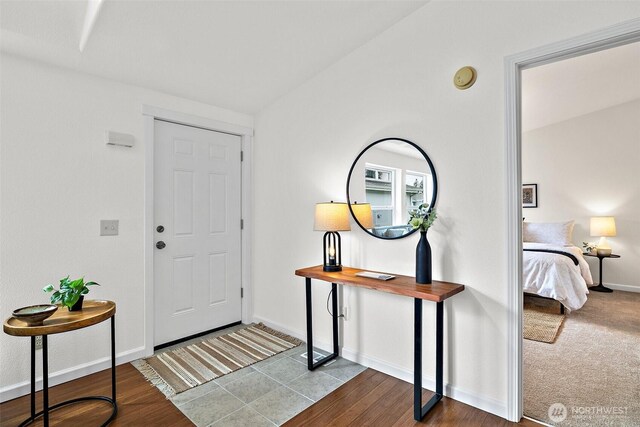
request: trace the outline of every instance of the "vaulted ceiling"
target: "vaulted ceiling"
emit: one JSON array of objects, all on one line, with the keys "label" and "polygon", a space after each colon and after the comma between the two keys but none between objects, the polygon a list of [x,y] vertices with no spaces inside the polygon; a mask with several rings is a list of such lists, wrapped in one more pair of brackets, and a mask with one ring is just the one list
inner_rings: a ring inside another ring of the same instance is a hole
[{"label": "vaulted ceiling", "polygon": [[635,100],[640,99],[640,42],[629,44],[525,70],[522,74],[522,125],[525,132]]},{"label": "vaulted ceiling", "polygon": [[[421,7],[426,1],[214,1],[112,0],[68,1],[1,0],[0,5],[0,47],[3,52],[84,72],[247,113],[255,113],[326,68]],[[80,47],[83,34],[88,36],[81,52]]]}]

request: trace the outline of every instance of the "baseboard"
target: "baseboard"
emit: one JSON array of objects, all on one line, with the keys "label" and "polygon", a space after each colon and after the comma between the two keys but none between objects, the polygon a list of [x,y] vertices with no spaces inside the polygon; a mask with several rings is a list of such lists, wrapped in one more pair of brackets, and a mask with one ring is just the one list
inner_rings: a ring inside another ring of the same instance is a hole
[{"label": "baseboard", "polygon": [[[480,396],[462,389],[445,384],[445,395],[457,401],[461,402],[506,419],[507,417],[507,408],[504,402],[493,399]],[[342,347],[341,356],[346,359],[410,383],[413,383],[413,372],[379,359],[374,358],[348,348]],[[290,329],[286,326],[262,317],[254,315],[254,321],[263,323],[267,326],[285,333],[306,342],[306,333]],[[331,343],[314,339],[314,347],[330,352],[332,347]],[[423,387],[432,390],[435,388],[435,378],[423,377]]]},{"label": "baseboard", "polygon": [[640,286],[635,286],[619,284],[605,283],[603,285],[612,289],[617,290],[629,292],[640,293]]},{"label": "baseboard", "polygon": [[[64,383],[79,378],[110,368],[111,364],[111,357],[105,357],[100,359],[73,367],[54,372],[49,374],[49,387]],[[11,385],[0,388],[0,403],[19,397],[26,395],[30,393],[30,381],[26,381]],[[145,356],[145,347],[141,347],[123,352],[116,355],[116,365],[123,364]],[[42,390],[42,377],[36,378],[36,390]]]}]

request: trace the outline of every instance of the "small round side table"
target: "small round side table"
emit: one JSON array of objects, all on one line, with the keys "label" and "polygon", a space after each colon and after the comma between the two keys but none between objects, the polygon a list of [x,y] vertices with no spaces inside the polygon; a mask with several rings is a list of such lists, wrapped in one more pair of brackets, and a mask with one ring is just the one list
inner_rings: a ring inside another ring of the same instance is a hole
[{"label": "small round side table", "polygon": [[[81,311],[68,311],[66,307],[61,307],[40,326],[29,326],[24,322],[14,317],[10,317],[4,322],[3,329],[5,333],[15,336],[26,336],[31,337],[31,416],[21,423],[20,427],[30,424],[42,416],[45,427],[49,427],[49,412],[58,408],[74,403],[91,400],[105,401],[111,404],[113,408],[111,415],[101,426],[107,425],[117,416],[116,390],[115,351],[115,319],[116,305],[113,301],[85,300]],[[95,325],[111,318],[111,364],[112,394],[111,398],[104,396],[95,396],[81,397],[62,402],[49,407],[48,394],[48,335],[63,333]],[[43,410],[36,414],[35,395],[35,372],[36,336],[42,336],[43,390]]]},{"label": "small round side table", "polygon": [[602,282],[603,268],[603,258],[620,258],[620,255],[615,254],[605,255],[601,255],[589,253],[585,253],[584,256],[597,257],[599,260],[599,285],[590,287],[588,289],[593,291],[610,293],[614,291],[613,290],[604,286]]}]

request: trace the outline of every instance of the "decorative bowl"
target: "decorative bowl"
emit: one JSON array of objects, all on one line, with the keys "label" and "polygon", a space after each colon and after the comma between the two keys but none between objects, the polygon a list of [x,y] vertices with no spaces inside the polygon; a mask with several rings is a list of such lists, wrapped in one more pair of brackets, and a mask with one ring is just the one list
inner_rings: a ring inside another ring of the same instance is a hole
[{"label": "decorative bowl", "polygon": [[40,305],[35,305],[19,308],[13,311],[12,315],[16,318],[27,323],[28,326],[42,326],[44,320],[51,316],[58,308],[58,306],[49,304],[38,304]]}]

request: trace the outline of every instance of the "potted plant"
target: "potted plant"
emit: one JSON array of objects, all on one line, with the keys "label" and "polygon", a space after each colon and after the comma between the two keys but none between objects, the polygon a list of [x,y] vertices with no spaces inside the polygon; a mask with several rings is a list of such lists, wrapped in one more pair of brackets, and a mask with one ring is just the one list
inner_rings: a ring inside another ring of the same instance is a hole
[{"label": "potted plant", "polygon": [[409,211],[410,216],[409,223],[415,231],[415,229],[420,231],[421,236],[416,249],[416,282],[423,284],[430,284],[432,280],[431,248],[426,236],[427,231],[433,224],[437,217],[436,208],[429,210],[429,204],[422,204],[416,209]]},{"label": "potted plant", "polygon": [[60,280],[59,290],[55,290],[54,285],[49,284],[43,288],[43,292],[50,292],[55,291],[50,298],[52,304],[60,303],[65,306],[68,307],[69,311],[77,311],[81,310],[84,297],[89,291],[88,286],[99,285],[98,283],[92,281],[84,283],[84,277],[74,280],[70,280],[68,276]]}]

